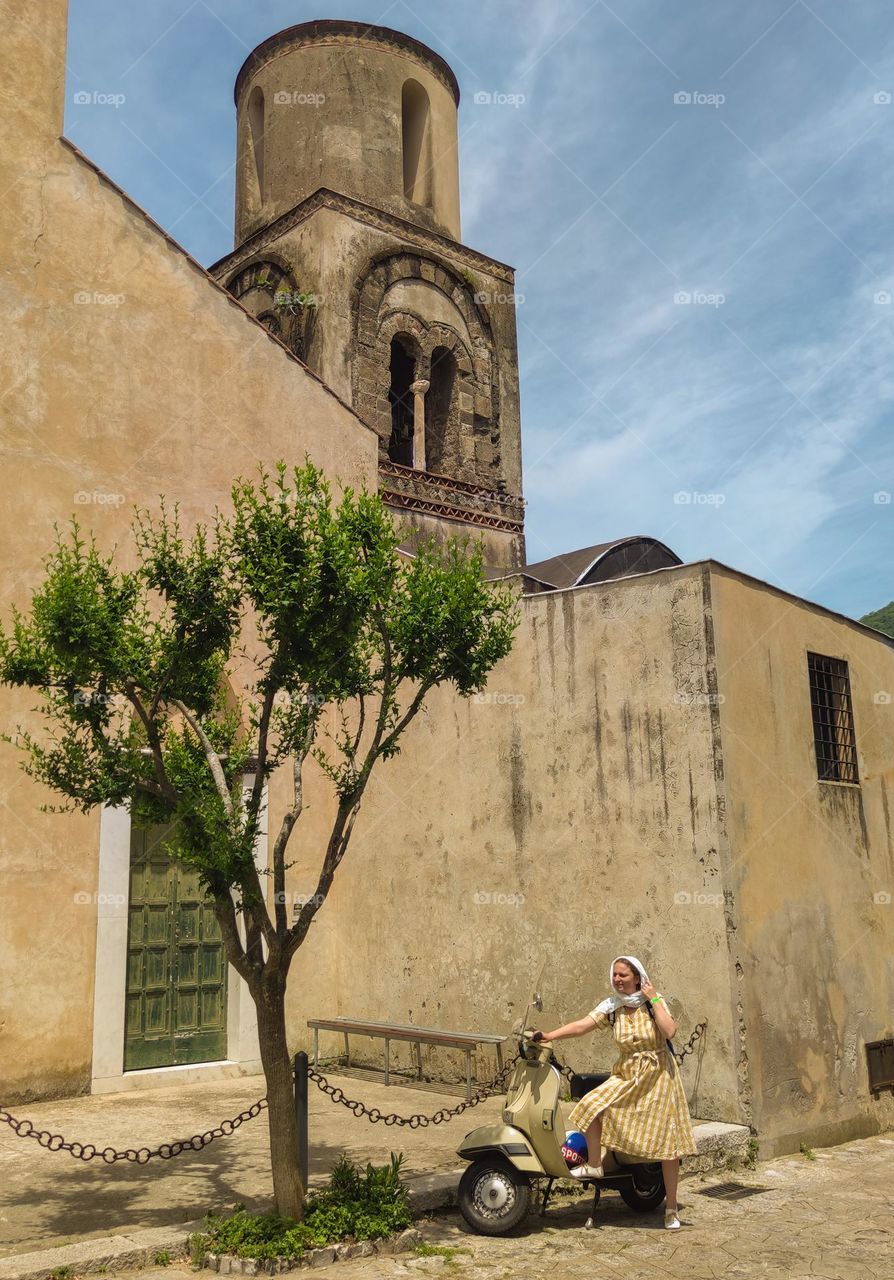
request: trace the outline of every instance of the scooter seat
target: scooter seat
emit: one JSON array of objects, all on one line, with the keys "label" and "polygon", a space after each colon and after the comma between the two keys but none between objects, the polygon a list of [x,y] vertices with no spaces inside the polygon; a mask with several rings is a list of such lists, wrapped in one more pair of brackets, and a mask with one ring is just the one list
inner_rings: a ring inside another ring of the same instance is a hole
[{"label": "scooter seat", "polygon": [[570,1082],[571,1099],[576,1101],[592,1090],[596,1088],[609,1079],[611,1073],[606,1073],[572,1074]]}]

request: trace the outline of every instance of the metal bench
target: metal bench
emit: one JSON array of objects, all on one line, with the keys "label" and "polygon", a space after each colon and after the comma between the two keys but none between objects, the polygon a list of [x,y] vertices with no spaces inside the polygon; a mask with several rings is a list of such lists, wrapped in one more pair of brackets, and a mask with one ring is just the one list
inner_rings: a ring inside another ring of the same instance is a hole
[{"label": "metal bench", "polygon": [[466,1057],[466,1096],[469,1101],[472,1096],[472,1054],[478,1044],[494,1045],[499,1070],[502,1070],[502,1043],[507,1038],[504,1034],[458,1032],[401,1024],[394,1024],[338,1017],[330,1019],[309,1019],[306,1025],[314,1031],[313,1065],[319,1065],[319,1030],[339,1032],[344,1035],[347,1065],[351,1066],[349,1036],[355,1034],[384,1039],[385,1047],[384,1070],[386,1086],[390,1081],[390,1040],[414,1043],[416,1048],[417,1079],[422,1079],[421,1043],[464,1050]]}]

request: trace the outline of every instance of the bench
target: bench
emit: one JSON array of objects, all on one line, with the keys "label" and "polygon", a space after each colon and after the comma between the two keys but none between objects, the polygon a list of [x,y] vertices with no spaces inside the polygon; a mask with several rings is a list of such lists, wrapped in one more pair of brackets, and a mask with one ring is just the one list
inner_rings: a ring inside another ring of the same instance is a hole
[{"label": "bench", "polygon": [[472,1096],[472,1053],[478,1044],[494,1045],[499,1071],[503,1068],[502,1043],[507,1038],[504,1034],[458,1032],[401,1024],[394,1024],[337,1017],[330,1019],[309,1019],[306,1025],[314,1031],[313,1065],[318,1066],[320,1030],[338,1032],[344,1035],[347,1064],[350,1067],[349,1035],[354,1034],[384,1039],[385,1049],[384,1065],[385,1085],[390,1083],[390,1044],[392,1040],[414,1043],[416,1050],[417,1078],[422,1080],[421,1043],[460,1049],[466,1054],[466,1096],[469,1101]]}]

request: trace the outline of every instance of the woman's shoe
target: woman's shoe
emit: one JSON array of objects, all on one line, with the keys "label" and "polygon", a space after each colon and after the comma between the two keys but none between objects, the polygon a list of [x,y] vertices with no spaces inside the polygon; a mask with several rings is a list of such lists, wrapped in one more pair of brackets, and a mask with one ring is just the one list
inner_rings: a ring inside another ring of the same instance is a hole
[{"label": "woman's shoe", "polygon": [[681,1228],[681,1223],[676,1210],[665,1212],[665,1229],[672,1230],[677,1230]]},{"label": "woman's shoe", "polygon": [[588,1164],[583,1164],[571,1170],[571,1176],[580,1179],[591,1179],[603,1177],[603,1168],[601,1165],[595,1166]]}]

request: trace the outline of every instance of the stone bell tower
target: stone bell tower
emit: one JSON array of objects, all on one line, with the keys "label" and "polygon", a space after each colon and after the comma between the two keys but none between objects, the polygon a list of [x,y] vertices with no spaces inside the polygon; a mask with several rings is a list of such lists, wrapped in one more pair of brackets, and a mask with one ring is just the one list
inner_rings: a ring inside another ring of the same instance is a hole
[{"label": "stone bell tower", "polygon": [[379,433],[379,486],[388,504],[408,522],[426,529],[484,535],[491,566],[510,570],[524,563],[518,378],[513,269],[460,243],[457,114],[460,88],[447,62],[417,40],[387,28],[346,21],[311,21],[267,38],[248,58],[237,76],[236,250],[210,268],[217,278]]}]

